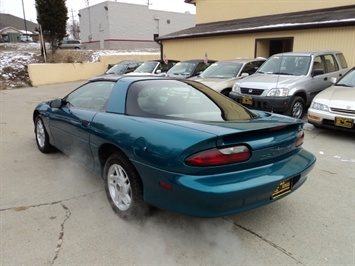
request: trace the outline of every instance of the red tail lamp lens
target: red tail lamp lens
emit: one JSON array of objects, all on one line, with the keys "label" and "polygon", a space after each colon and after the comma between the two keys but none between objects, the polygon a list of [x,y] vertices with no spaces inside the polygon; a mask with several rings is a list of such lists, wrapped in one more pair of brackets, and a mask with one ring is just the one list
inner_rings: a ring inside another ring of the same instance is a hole
[{"label": "red tail lamp lens", "polygon": [[215,148],[197,153],[190,156],[185,160],[185,164],[192,166],[212,166],[223,165],[241,162],[248,160],[252,156],[249,149],[246,145],[238,146],[220,149]]}]

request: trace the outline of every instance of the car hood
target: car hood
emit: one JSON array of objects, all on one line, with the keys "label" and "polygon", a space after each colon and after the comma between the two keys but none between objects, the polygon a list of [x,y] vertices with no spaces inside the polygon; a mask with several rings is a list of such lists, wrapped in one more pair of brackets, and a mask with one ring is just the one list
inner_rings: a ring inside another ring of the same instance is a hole
[{"label": "car hood", "polygon": [[300,83],[300,81],[304,80],[305,76],[280,75],[268,74],[253,74],[252,76],[248,77],[245,78],[237,82],[240,87],[256,88],[265,89],[270,89],[275,88],[275,87],[277,83],[277,87],[288,87],[292,86],[296,83]]},{"label": "car hood", "polygon": [[320,92],[315,98],[314,101],[324,104],[330,107],[333,107],[343,109],[355,110],[355,88],[353,87],[337,86],[332,86]]},{"label": "car hood", "polygon": [[240,79],[242,77],[235,77],[226,79],[222,78],[207,78],[198,77],[194,78],[191,78],[192,80],[203,83],[203,84],[216,90],[219,91],[226,88],[232,88],[236,81]]},{"label": "car hood", "polygon": [[190,77],[190,74],[170,74],[171,73],[164,75],[164,76],[175,79],[186,79]]}]

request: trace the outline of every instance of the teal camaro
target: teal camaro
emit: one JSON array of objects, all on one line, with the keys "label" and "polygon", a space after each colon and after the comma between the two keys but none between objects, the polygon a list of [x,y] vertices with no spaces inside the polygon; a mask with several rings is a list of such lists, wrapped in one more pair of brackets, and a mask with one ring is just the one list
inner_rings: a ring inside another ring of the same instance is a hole
[{"label": "teal camaro", "polygon": [[107,196],[114,211],[122,218],[138,217],[147,214],[152,206],[162,209],[198,217],[216,217],[229,215],[271,203],[288,195],[300,187],[306,180],[316,161],[315,156],[302,148],[304,137],[302,120],[262,111],[250,110],[199,82],[188,80],[175,80],[166,78],[135,76],[114,77],[110,76],[90,80],[61,99],[56,99],[39,104],[34,110],[33,115],[36,142],[40,152],[47,153],[58,150],[78,161],[97,174],[103,177]]}]

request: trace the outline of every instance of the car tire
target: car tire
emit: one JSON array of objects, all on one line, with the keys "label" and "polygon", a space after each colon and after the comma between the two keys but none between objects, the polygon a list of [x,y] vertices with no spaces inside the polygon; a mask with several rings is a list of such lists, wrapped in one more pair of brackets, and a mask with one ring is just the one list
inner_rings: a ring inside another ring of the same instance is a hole
[{"label": "car tire", "polygon": [[115,153],[107,159],[104,168],[103,175],[105,183],[105,191],[110,204],[115,213],[120,217],[126,219],[139,218],[149,214],[149,207],[143,200],[143,184],[137,171],[128,159],[128,158],[121,153]]},{"label": "car tire", "polygon": [[38,115],[35,120],[35,136],[37,145],[39,150],[43,153],[49,153],[54,151],[54,147],[50,144],[49,140],[49,136],[45,128],[42,118]]},{"label": "car tire", "polygon": [[297,96],[295,97],[293,97],[289,105],[288,109],[285,114],[292,117],[300,119],[302,119],[303,115],[305,111],[305,102],[302,97]]}]

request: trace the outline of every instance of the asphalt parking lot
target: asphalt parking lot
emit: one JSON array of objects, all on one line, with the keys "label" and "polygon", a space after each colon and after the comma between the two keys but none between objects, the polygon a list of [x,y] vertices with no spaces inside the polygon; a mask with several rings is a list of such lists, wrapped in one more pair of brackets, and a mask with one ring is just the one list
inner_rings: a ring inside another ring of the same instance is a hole
[{"label": "asphalt parking lot", "polygon": [[317,163],[304,186],[290,196],[263,207],[228,217],[212,219],[199,219],[157,210],[150,216],[141,221],[129,222],[122,220],[114,214],[106,198],[102,180],[61,153],[46,155],[38,151],[33,134],[32,110],[40,101],[63,96],[83,82],[71,83],[0,91],[0,238],[1,246],[0,265],[110,265],[258,265],[355,265],[355,138],[354,134],[315,128],[309,124],[305,125],[306,133],[304,147],[316,155]]}]

